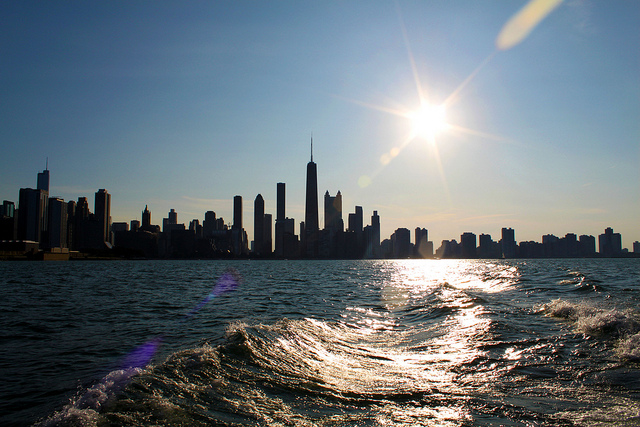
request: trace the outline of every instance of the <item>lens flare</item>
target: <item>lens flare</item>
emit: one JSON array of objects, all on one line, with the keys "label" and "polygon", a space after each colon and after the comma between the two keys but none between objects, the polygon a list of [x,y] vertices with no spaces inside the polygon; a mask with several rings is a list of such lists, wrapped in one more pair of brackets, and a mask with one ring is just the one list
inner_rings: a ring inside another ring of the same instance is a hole
[{"label": "lens flare", "polygon": [[507,50],[518,44],[527,37],[536,26],[549,14],[562,3],[562,0],[531,0],[515,15],[504,25],[496,40],[496,47],[501,50]]}]

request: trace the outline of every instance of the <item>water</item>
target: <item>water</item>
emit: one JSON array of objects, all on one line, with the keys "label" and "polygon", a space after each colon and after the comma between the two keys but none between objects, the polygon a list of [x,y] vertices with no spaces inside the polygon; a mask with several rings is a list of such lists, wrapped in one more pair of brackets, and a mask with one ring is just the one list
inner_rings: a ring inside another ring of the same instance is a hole
[{"label": "water", "polygon": [[[590,260],[460,261],[147,261],[42,263],[0,262],[0,425],[229,425],[360,426],[429,425],[447,426],[640,425],[640,259],[598,259]],[[235,292],[211,293],[220,277],[232,267],[241,279]],[[139,349],[150,350],[151,364],[129,369],[122,363]]]}]

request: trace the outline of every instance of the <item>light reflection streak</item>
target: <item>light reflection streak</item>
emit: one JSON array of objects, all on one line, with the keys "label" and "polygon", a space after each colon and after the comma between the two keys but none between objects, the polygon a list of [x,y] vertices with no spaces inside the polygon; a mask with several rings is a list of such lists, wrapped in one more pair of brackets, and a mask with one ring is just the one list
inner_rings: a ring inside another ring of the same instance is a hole
[{"label": "light reflection streak", "polygon": [[[511,286],[519,277],[518,267],[504,263],[489,264],[470,261],[415,261],[397,262],[397,268],[381,291],[381,297],[391,316],[406,316],[405,308],[409,308],[412,314],[419,307],[429,319],[431,310],[441,311],[445,319],[436,324],[420,343],[414,343],[403,351],[387,355],[393,359],[398,370],[405,379],[419,384],[436,386],[439,390],[455,394],[464,386],[464,375],[459,368],[487,358],[487,351],[476,345],[482,338],[489,335],[492,327],[492,320],[486,316],[488,310],[472,296],[474,292],[498,293]],[[475,376],[484,376],[482,383],[488,384],[491,373],[486,371],[482,373],[474,372]],[[519,352],[513,351],[509,356],[518,358]]]}]

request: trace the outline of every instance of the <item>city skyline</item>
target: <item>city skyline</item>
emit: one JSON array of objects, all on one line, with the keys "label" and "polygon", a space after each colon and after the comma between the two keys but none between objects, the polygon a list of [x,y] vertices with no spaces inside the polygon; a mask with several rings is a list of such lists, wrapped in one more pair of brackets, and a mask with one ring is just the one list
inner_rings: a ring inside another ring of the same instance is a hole
[{"label": "city skyline", "polygon": [[[67,201],[55,196],[49,198],[50,172],[49,168],[37,173],[37,188],[20,188],[18,206],[14,201],[4,200],[0,208],[0,217],[3,221],[1,241],[25,241],[30,249],[34,241],[39,250],[84,249],[96,250],[107,245],[111,249],[112,245],[121,250],[140,250],[140,242],[148,242],[150,232],[156,235],[153,251],[145,250],[145,256],[164,258],[168,256],[187,257],[197,256],[197,240],[209,241],[214,247],[218,244],[227,245],[233,256],[248,256],[286,258],[433,258],[555,258],[600,256],[617,257],[640,252],[640,241],[635,241],[628,247],[624,246],[621,234],[608,227],[599,235],[569,233],[559,236],[549,233],[542,235],[540,240],[517,240],[514,228],[502,227],[499,240],[489,233],[462,232],[459,239],[442,239],[439,246],[429,239],[429,229],[416,227],[412,240],[410,228],[400,227],[387,237],[380,233],[380,217],[377,211],[373,211],[370,224],[366,224],[362,206],[354,206],[355,213],[343,212],[341,191],[332,197],[327,190],[324,196],[324,227],[320,228],[317,185],[317,166],[313,161],[313,144],[311,140],[311,158],[307,166],[307,188],[305,220],[296,224],[296,220],[286,215],[286,183],[277,183],[276,222],[271,213],[265,212],[264,200],[261,194],[256,195],[252,215],[254,223],[253,233],[247,233],[244,220],[243,196],[233,196],[233,219],[226,221],[214,211],[205,212],[203,221],[197,218],[180,223],[176,209],[171,208],[166,218],[162,218],[162,227],[154,223],[147,204],[141,214],[141,220],[134,218],[128,221],[114,223],[111,219],[111,196],[106,189],[99,189],[94,196],[94,213],[90,211],[87,197]],[[171,244],[175,230],[179,240],[176,247]],[[217,255],[200,253],[206,257],[220,256],[224,250]],[[159,235],[164,235],[162,243],[158,246]],[[185,246],[184,237],[193,242]],[[346,228],[343,213],[348,217]],[[312,227],[306,227],[306,222],[312,222]],[[295,230],[299,224],[299,235]],[[139,231],[147,232],[144,236]]]},{"label": "city skyline", "polygon": [[[340,191],[345,214],[362,205],[366,215],[379,211],[383,238],[398,228],[426,228],[435,244],[471,232],[498,236],[503,227],[515,228],[517,241],[540,241],[542,235],[584,234],[597,236],[608,226],[622,234],[625,249],[640,238],[639,135],[640,100],[636,20],[640,13],[632,1],[606,5],[588,1],[560,3],[520,44],[504,51],[494,46],[503,26],[526,2],[398,3],[304,5],[286,2],[278,5],[210,5],[197,3],[176,8],[169,3],[56,5],[7,4],[2,11],[8,23],[0,32],[6,66],[0,72],[6,94],[0,103],[7,124],[0,129],[4,150],[0,165],[0,198],[18,202],[17,188],[32,186],[33,176],[49,160],[52,173],[50,195],[71,201],[106,187],[114,201],[111,216],[115,223],[139,218],[145,204],[153,213],[156,222],[174,208],[185,223],[211,210],[231,222],[234,195],[244,196],[244,218],[253,218],[253,196],[263,195],[266,213],[276,213],[276,182],[287,183],[287,215],[299,223],[304,217],[305,192],[303,159],[308,158],[308,136],[313,131],[319,195]],[[407,141],[411,123],[397,112],[417,110],[421,96],[439,104],[455,94],[446,112],[451,127],[437,135],[435,145],[418,139]],[[244,220],[248,235],[253,236],[253,221]]]}]

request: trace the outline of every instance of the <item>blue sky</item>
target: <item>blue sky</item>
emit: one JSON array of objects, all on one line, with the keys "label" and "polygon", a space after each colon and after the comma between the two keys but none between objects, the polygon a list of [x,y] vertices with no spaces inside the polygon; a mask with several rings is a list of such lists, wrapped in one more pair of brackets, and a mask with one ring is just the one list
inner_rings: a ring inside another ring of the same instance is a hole
[{"label": "blue sky", "polygon": [[[34,187],[48,156],[52,194],[72,201],[105,188],[111,193],[113,221],[137,220],[148,203],[154,223],[160,224],[171,207],[178,212],[179,223],[202,218],[209,209],[231,222],[233,195],[243,195],[245,226],[252,238],[253,199],[259,192],[265,199],[266,211],[275,214],[276,182],[287,183],[287,216],[303,220],[305,174],[312,132],[320,195],[342,191],[344,220],[357,204],[364,207],[366,224],[373,210],[380,212],[383,238],[399,227],[426,227],[436,244],[469,231],[499,238],[501,226],[515,228],[517,240],[541,240],[542,234],[600,234],[609,225],[622,234],[625,248],[640,238],[640,4],[635,1],[565,1],[539,24],[524,41],[510,49],[496,52],[495,39],[505,23],[527,3],[523,1],[399,1],[300,2],[215,1],[191,2],[137,1],[3,2],[0,8],[0,198],[17,201],[20,187]],[[409,112],[420,107],[420,95],[440,105],[477,69],[475,74],[447,106],[447,123],[455,126],[437,135],[434,143],[420,138],[408,141],[412,123],[394,112]],[[391,153],[397,154],[387,164],[380,161]]]}]

